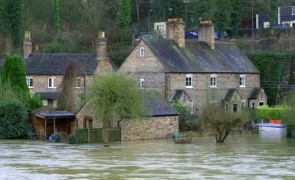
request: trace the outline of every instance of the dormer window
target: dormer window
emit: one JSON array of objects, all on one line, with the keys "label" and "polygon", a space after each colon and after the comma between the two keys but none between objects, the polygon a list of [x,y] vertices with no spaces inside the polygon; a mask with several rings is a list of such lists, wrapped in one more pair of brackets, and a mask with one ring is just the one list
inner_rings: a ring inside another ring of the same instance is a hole
[{"label": "dormer window", "polygon": [[217,86],[217,75],[216,74],[212,74],[210,78],[210,87],[212,88],[216,88]]},{"label": "dormer window", "polygon": [[140,50],[140,57],[144,57],[144,47],[141,47]]},{"label": "dormer window", "polygon": [[246,87],[245,83],[245,79],[246,75],[242,74],[243,75],[240,75],[239,79],[239,83],[240,87]]},{"label": "dormer window", "polygon": [[190,74],[187,74],[186,77],[186,88],[192,88],[192,76],[194,75]]}]

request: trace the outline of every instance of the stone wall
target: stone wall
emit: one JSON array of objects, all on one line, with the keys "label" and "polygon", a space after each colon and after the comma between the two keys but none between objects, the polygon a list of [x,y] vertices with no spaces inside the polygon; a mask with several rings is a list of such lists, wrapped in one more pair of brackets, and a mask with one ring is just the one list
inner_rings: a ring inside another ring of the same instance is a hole
[{"label": "stone wall", "polygon": [[141,120],[124,120],[120,123],[121,125],[121,136],[122,140],[142,140],[155,139],[159,139],[166,138],[166,134],[170,134],[175,132],[178,133],[178,129],[179,121],[178,116],[167,116],[165,117],[152,117]]},{"label": "stone wall", "polygon": [[[63,76],[59,75],[28,75],[25,77],[29,77],[33,78],[33,88],[29,88],[29,89],[31,93],[40,92],[46,92],[57,91],[61,84]],[[74,89],[78,92],[84,92],[84,83],[85,81],[85,85],[86,91],[89,84],[89,83],[93,78],[93,76],[86,76],[84,82],[84,77],[80,77],[81,79],[81,88],[76,88]],[[55,88],[49,88],[48,85],[48,78],[49,78],[51,77],[55,78],[54,80]]]},{"label": "stone wall", "polygon": [[182,73],[171,73],[167,75],[169,79],[168,90],[168,94],[171,95],[174,90],[180,89],[184,89],[188,94],[191,98],[194,104],[194,108],[198,110],[202,109],[203,106],[211,100],[215,100],[220,101],[225,93],[227,89],[236,88],[238,92],[241,96],[243,100],[246,100],[247,105],[247,99],[254,87],[260,87],[260,78],[259,74],[246,74],[246,87],[239,87],[239,80],[240,74],[216,73],[217,77],[217,87],[211,89],[210,82],[210,78],[212,74],[207,73],[200,74],[202,73],[193,73],[192,80],[192,88],[187,88],[185,83],[186,79],[186,74]]},{"label": "stone wall", "polygon": [[[138,81],[138,86],[140,83],[140,79],[144,79],[144,88],[149,89],[157,90],[159,92],[163,95],[165,94],[165,75],[166,75],[165,71],[166,71],[164,66],[163,65],[143,41],[141,41],[134,49],[119,69],[119,71],[122,71],[132,75],[136,77]],[[145,55],[141,56],[140,55],[140,50],[143,49]]]}]

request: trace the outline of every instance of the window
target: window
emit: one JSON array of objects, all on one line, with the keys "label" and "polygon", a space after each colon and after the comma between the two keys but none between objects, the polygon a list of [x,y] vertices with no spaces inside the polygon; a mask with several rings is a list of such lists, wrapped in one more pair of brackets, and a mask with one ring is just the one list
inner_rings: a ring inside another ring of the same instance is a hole
[{"label": "window", "polygon": [[293,6],[292,9],[292,15],[294,15],[295,13],[295,6]]},{"label": "window", "polygon": [[261,100],[259,103],[259,106],[263,106],[264,104],[263,100],[262,102]]},{"label": "window", "polygon": [[217,86],[217,75],[216,74],[212,74],[210,78],[210,84],[211,88],[216,88]]},{"label": "window", "polygon": [[141,47],[140,50],[140,57],[144,57],[144,47]]},{"label": "window", "polygon": [[75,87],[77,88],[81,88],[82,86],[82,82],[81,78],[77,78],[76,81]]},{"label": "window", "polygon": [[233,112],[238,112],[238,104],[233,104]]},{"label": "window", "polygon": [[228,110],[228,104],[225,104],[225,110]]},{"label": "window", "polygon": [[55,78],[54,77],[50,77],[49,79],[48,77],[48,88],[56,88],[55,85]]},{"label": "window", "polygon": [[254,109],[255,107],[255,102],[252,102],[251,104],[251,108]]},{"label": "window", "polygon": [[140,79],[140,87],[144,87],[144,79]]},{"label": "window", "polygon": [[194,75],[189,74],[187,75],[186,76],[186,88],[192,88],[192,76]]},{"label": "window", "polygon": [[157,25],[157,30],[164,30],[164,25]]},{"label": "window", "polygon": [[26,81],[28,88],[33,88],[33,78],[31,77],[26,77]]},{"label": "window", "polygon": [[240,75],[239,79],[239,83],[240,87],[245,87],[246,86],[245,83],[245,79],[246,75]]}]

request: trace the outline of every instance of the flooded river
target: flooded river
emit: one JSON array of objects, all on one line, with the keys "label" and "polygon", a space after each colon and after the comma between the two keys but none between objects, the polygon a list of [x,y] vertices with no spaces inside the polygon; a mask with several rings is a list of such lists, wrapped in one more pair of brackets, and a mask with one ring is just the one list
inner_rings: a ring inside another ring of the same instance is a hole
[{"label": "flooded river", "polygon": [[71,145],[60,143],[51,143],[39,141],[0,140],[0,180],[18,179],[23,180],[40,179],[44,180],[67,179],[171,179],[291,179],[295,179],[295,139],[280,138],[267,136],[253,135],[235,135],[229,137],[224,144],[216,144],[214,137],[194,137],[192,144],[180,145],[182,144],[174,144],[171,139],[144,141],[137,141],[125,142],[113,144],[109,147],[104,147],[99,144],[93,144]]}]

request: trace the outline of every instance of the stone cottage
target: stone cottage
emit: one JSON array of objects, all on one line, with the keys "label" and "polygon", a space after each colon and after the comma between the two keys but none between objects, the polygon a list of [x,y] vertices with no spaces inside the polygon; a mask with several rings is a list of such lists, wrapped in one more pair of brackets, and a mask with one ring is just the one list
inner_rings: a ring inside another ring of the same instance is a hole
[{"label": "stone cottage", "polygon": [[199,36],[198,39],[185,40],[184,33],[184,22],[181,18],[168,19],[167,26],[166,38],[156,38],[152,36],[146,37],[141,39],[119,69],[119,71],[123,71],[135,76],[138,80],[138,83],[141,88],[156,90],[169,100],[178,99],[185,103],[190,108],[192,113],[196,113],[204,107],[208,103],[222,103],[224,106],[233,111],[238,111],[242,106],[253,107],[259,106],[267,103],[267,97],[260,85],[260,72],[240,49],[233,42],[218,42],[214,40],[214,24],[210,21],[201,21],[198,32]]},{"label": "stone cottage", "polygon": [[93,79],[94,75],[97,75],[102,72],[110,71],[114,71],[115,67],[112,63],[107,56],[107,49],[106,51],[107,40],[104,35],[104,32],[100,32],[98,37],[96,41],[96,54],[86,53],[48,53],[32,52],[32,41],[29,32],[26,32],[23,44],[24,52],[24,62],[26,77],[27,84],[31,93],[39,93],[44,105],[45,106],[56,107],[59,93],[58,89],[62,81],[63,76],[69,64],[73,61],[77,63],[80,68],[81,75],[76,79],[75,87],[76,91],[81,93],[86,92],[89,82]]},{"label": "stone cottage", "polygon": [[[167,135],[174,133],[178,133],[179,121],[178,113],[172,108],[170,104],[159,92],[155,91],[147,90],[143,90],[142,94],[144,98],[144,105],[147,112],[147,116],[140,119],[121,119],[119,118],[110,120],[110,127],[121,127],[121,140],[136,140],[153,139],[157,139],[166,138]],[[95,105],[88,102],[82,107],[76,115],[78,122],[78,128],[101,128],[103,123],[95,118]]]}]

